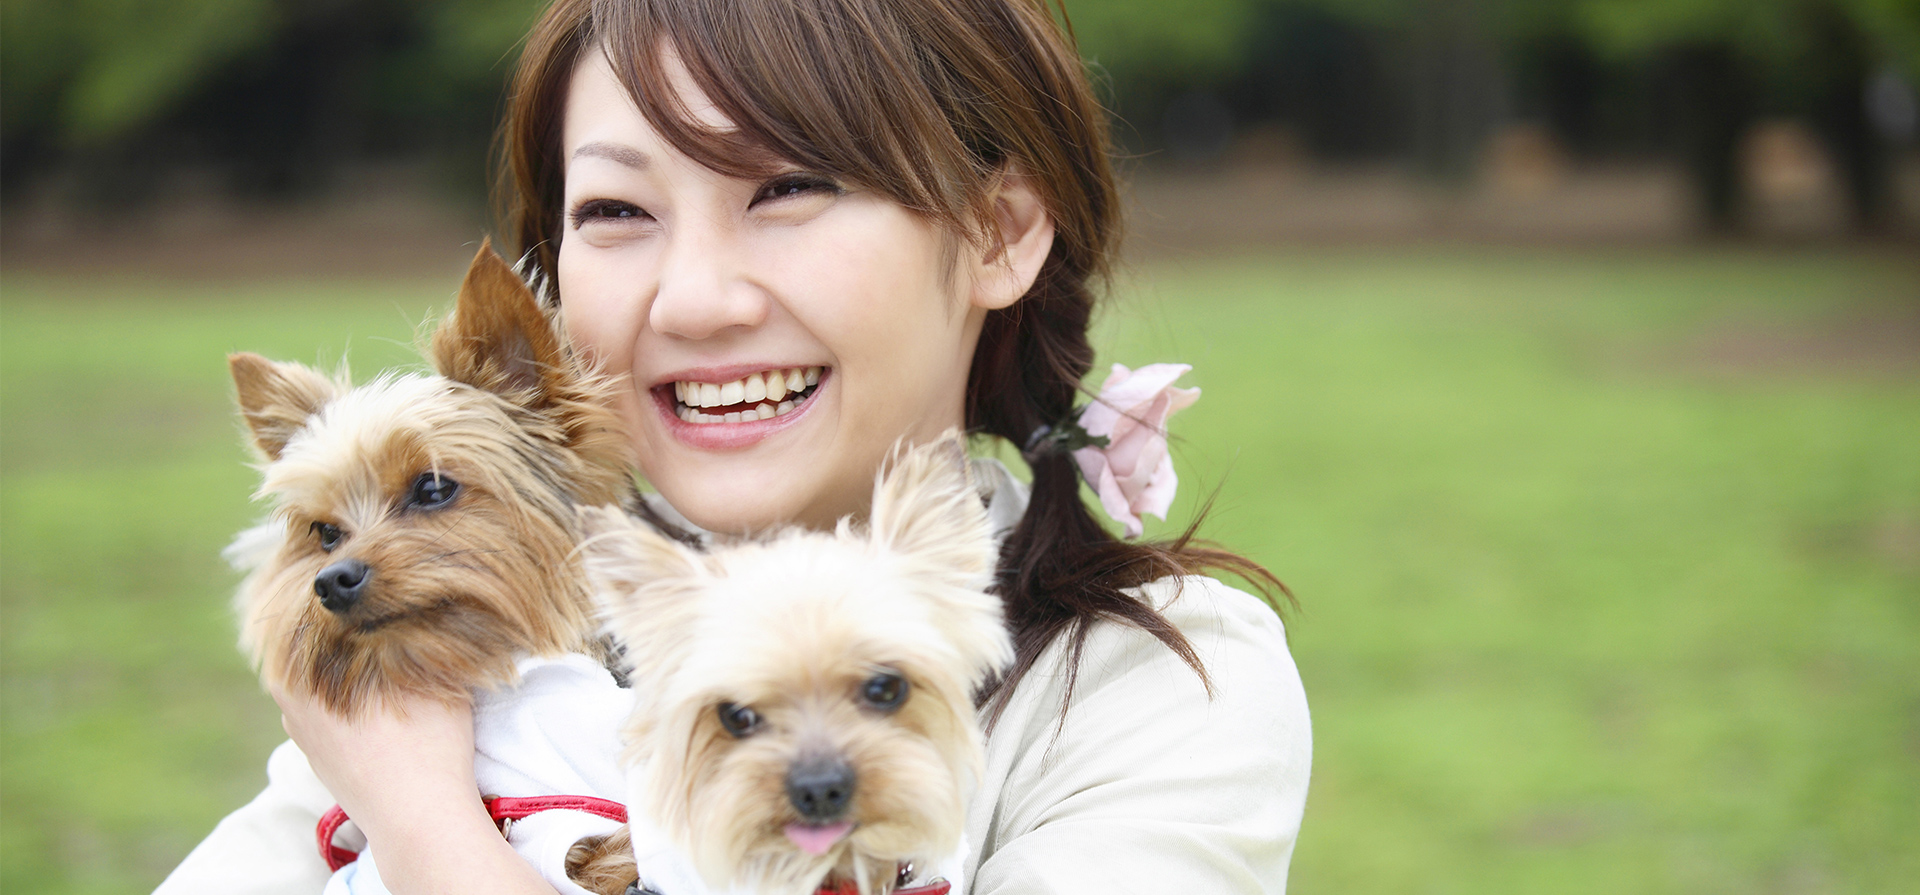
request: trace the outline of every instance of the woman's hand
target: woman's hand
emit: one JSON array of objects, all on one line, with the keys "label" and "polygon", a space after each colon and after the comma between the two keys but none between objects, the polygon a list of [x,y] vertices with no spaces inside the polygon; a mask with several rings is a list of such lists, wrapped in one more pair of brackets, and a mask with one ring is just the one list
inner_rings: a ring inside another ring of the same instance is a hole
[{"label": "woman's hand", "polygon": [[367,838],[378,856],[382,879],[394,893],[526,892],[552,895],[553,891],[505,841],[488,815],[475,785],[472,709],[468,703],[450,705],[428,699],[379,704],[351,719],[341,718],[310,699],[274,689],[271,693],[283,711],[283,726],[306,755],[314,771]]}]

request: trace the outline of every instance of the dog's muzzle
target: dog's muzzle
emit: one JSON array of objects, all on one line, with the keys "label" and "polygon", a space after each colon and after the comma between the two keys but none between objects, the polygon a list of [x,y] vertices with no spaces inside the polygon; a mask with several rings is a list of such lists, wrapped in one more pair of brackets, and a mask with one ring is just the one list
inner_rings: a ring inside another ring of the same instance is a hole
[{"label": "dog's muzzle", "polygon": [[315,578],[313,587],[323,606],[336,614],[346,612],[359,602],[370,580],[372,570],[366,563],[352,559],[337,561],[323,569]]},{"label": "dog's muzzle", "polygon": [[791,766],[786,778],[786,789],[791,804],[806,820],[818,822],[835,820],[845,813],[854,791],[855,775],[851,766],[837,758],[804,759]]}]

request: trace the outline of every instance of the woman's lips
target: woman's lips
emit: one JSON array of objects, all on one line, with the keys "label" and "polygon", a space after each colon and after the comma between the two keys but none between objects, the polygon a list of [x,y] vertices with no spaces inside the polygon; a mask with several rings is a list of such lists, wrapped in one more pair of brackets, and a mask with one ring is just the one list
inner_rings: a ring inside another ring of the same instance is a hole
[{"label": "woman's lips", "polygon": [[695,380],[677,380],[670,383],[676,402],[676,415],[685,422],[707,425],[769,419],[785,415],[801,404],[817,385],[824,368],[817,366],[764,369],[727,382],[706,382]]},{"label": "woman's lips", "polygon": [[745,448],[797,422],[813,404],[813,400],[830,376],[831,368],[816,365],[763,369],[725,382],[684,379],[667,382],[650,389],[669,432],[680,441],[696,448],[719,450]]}]

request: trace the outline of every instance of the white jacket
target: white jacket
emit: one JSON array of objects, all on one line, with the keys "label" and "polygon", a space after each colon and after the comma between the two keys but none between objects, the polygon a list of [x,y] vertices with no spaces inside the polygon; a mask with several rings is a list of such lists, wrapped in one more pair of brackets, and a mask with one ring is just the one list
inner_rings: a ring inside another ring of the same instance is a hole
[{"label": "white jacket", "polygon": [[[1208,577],[1157,580],[1138,591],[1182,631],[1203,662],[1214,690],[1210,698],[1198,675],[1151,635],[1116,623],[1097,622],[1087,642],[1064,721],[1059,712],[1067,678],[1064,643],[1049,648],[1017,687],[987,739],[985,773],[970,809],[964,835],[975,848],[964,877],[978,895],[1034,895],[1055,892],[1179,891],[1182,895],[1283,892],[1304,807],[1311,764],[1311,731],[1306,699],[1279,620],[1261,600]],[[334,803],[292,743],[286,743],[269,758],[269,785],[254,801],[225,818],[160,887],[155,895],[273,895],[322,892],[330,876],[313,838],[318,817]],[[977,468],[993,492],[989,513],[1004,531],[1025,512],[1026,492],[999,464],[987,461]]]}]

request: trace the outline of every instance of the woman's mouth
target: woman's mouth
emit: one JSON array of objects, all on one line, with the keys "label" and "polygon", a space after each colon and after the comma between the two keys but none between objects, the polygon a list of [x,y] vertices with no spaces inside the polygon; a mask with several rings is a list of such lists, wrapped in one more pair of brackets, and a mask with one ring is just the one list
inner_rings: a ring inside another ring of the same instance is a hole
[{"label": "woman's mouth", "polygon": [[684,422],[697,425],[748,422],[785,416],[805,402],[816,390],[825,368],[818,365],[761,371],[726,383],[699,382],[682,380],[671,383],[674,400],[674,413]]}]

